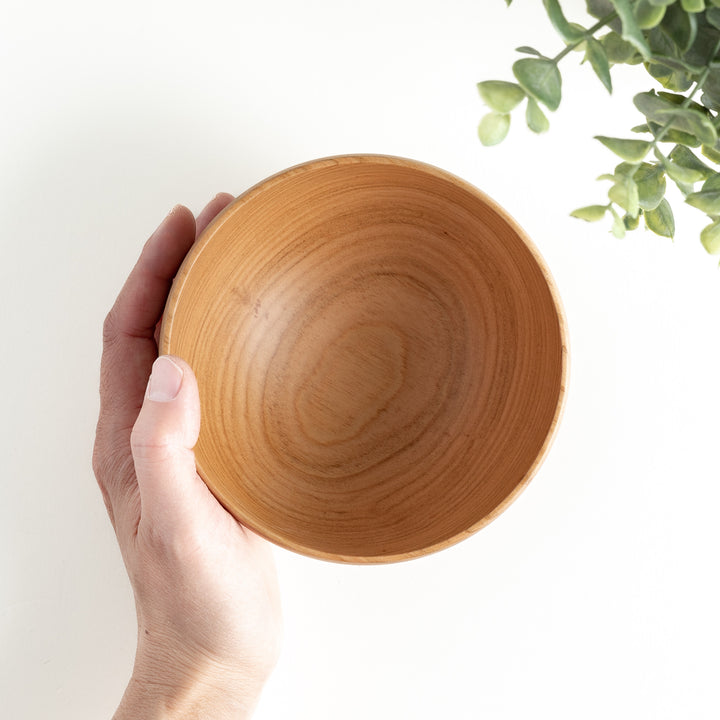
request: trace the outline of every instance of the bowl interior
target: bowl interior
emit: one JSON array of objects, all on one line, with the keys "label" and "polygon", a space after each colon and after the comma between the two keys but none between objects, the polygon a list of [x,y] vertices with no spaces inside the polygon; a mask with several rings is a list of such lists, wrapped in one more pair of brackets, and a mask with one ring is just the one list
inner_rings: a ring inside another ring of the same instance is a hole
[{"label": "bowl interior", "polygon": [[173,285],[161,332],[161,351],[181,356],[195,369],[200,389],[203,422],[196,452],[198,471],[215,495],[238,520],[277,544],[313,556],[352,562],[379,562],[413,557],[449,545],[483,526],[499,513],[527,483],[545,453],[558,420],[566,373],[565,325],[551,281],[534,248],[514,222],[481,192],[435,168],[399,158],[349,156],[315,161],[274,176],[237,199],[209,227],[188,256]]}]

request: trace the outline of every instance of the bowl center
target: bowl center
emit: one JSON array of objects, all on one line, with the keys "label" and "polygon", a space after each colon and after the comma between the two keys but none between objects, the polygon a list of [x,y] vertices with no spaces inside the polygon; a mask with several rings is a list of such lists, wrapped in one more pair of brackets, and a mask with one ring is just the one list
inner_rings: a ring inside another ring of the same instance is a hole
[{"label": "bowl center", "polygon": [[334,444],[346,441],[362,433],[387,410],[391,400],[401,390],[404,375],[405,355],[402,336],[397,330],[382,324],[365,324],[351,327],[328,346],[302,381],[296,402],[299,424],[308,437],[321,444]]}]

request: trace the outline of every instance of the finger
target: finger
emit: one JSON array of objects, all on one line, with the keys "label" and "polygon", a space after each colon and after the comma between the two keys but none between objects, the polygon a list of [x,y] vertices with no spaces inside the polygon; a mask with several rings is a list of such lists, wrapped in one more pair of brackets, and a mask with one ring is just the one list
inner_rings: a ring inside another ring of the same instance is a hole
[{"label": "finger", "polygon": [[166,218],[147,242],[136,264],[105,321],[101,370],[101,416],[113,419],[114,425],[129,432],[140,406],[152,363],[158,354],[154,338],[155,326],[162,313],[172,280],[194,239],[194,218],[187,208],[178,205]]},{"label": "finger", "polygon": [[114,335],[129,336],[133,338],[152,338],[156,324],[162,313],[172,281],[181,263],[195,240],[195,220],[190,210],[183,206],[175,206],[144,246],[140,257],[127,280],[110,313],[110,329]]},{"label": "finger", "polygon": [[135,483],[130,460],[130,433],[140,408],[152,364],[157,356],[157,348],[153,335],[157,320],[161,315],[172,280],[194,239],[195,230],[194,217],[188,208],[177,206],[166,218],[149,239],[106,320],[103,333],[103,351],[101,363],[100,398],[101,402],[94,453],[94,464],[97,478],[110,510],[120,493],[127,498],[127,486]]},{"label": "finger", "polygon": [[[210,201],[196,219],[196,227],[195,238],[196,240],[214,218],[218,214],[230,203],[236,198],[228,193],[220,193]],[[156,324],[154,335],[155,343],[159,345],[162,317]]]},{"label": "finger", "polygon": [[154,363],[143,405],[131,434],[131,445],[141,504],[140,523],[164,536],[183,532],[208,499],[209,492],[197,474],[193,449],[198,437],[200,422],[200,408],[197,384],[191,368],[179,358],[172,356],[161,356]]},{"label": "finger", "polygon": [[226,207],[235,199],[233,195],[224,192],[219,194],[209,202],[196,219],[196,239],[202,233],[213,219]]}]

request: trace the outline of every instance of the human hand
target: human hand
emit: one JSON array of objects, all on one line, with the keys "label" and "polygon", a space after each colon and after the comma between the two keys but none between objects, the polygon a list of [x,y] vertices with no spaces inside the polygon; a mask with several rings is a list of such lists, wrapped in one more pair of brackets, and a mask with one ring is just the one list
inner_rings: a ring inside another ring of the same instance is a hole
[{"label": "human hand", "polygon": [[217,501],[197,474],[193,451],[201,424],[197,383],[191,369],[181,358],[158,357],[157,329],[174,275],[199,233],[233,198],[223,193],[212,200],[196,220],[186,207],[176,206],[150,238],[104,323],[99,410],[93,465],[134,592],[138,625],[137,649],[132,676],[115,718],[153,718],[248,718],[278,657],[280,632],[280,605],[273,559],[267,543],[234,520]]}]

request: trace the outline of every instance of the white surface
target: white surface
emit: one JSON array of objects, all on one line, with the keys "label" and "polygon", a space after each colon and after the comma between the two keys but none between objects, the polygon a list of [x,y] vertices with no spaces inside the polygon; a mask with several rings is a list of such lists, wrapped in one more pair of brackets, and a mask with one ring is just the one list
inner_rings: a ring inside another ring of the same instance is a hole
[{"label": "white surface", "polygon": [[641,231],[617,242],[604,224],[589,226],[567,217],[572,208],[602,200],[604,187],[593,180],[615,164],[592,134],[624,134],[640,120],[628,100],[647,85],[643,71],[615,73],[616,93],[611,99],[576,55],[565,61],[565,99],[547,135],[535,138],[516,121],[503,147],[484,150],[476,139],[475,126],[484,111],[474,86],[481,79],[508,78],[515,45],[530,44],[550,52],[559,45],[539,4],[518,0],[509,11],[501,0],[419,0],[211,2],[25,3],[8,0],[0,28],[0,214],[2,237],[0,320],[3,328],[0,515],[0,694],[3,718],[109,719],[130,675],[136,622],[129,585],[90,467],[97,399],[101,322],[147,236],[175,202],[197,211],[220,189],[238,193],[269,174],[306,159],[344,152],[380,152],[414,157],[446,168],[482,188],[511,212],[535,240],[553,272],[566,306],[571,336],[571,384],[564,422],[548,459],[524,495],[492,525],[458,546],[422,560],[384,567],[344,567],[277,551],[287,628],[283,656],[257,710],[257,720],[394,718],[435,719],[716,718],[720,712],[718,545],[720,389],[720,272],[696,239],[703,220],[681,210],[674,244]]}]

